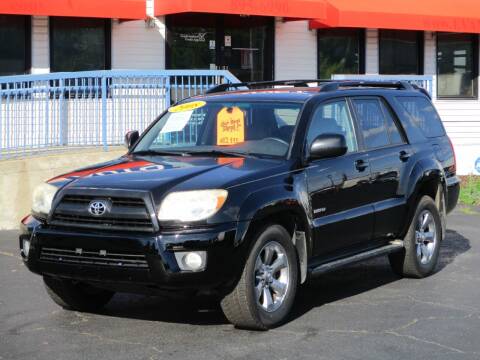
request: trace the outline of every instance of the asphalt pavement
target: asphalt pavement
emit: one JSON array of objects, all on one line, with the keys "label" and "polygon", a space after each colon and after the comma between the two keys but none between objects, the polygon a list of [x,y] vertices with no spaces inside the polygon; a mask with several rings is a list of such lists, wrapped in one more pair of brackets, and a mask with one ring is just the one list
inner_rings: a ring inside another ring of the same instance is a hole
[{"label": "asphalt pavement", "polygon": [[227,323],[219,308],[211,304],[198,304],[195,308],[181,302],[118,293],[104,311],[98,314],[69,312],[58,307],[47,297],[41,278],[28,272],[18,255],[17,234],[13,232],[0,232],[0,359],[197,359],[383,359],[480,359],[480,210],[459,209],[449,216],[447,238],[442,245],[441,260],[435,275],[423,280],[401,279],[392,273],[386,257],[355,265],[321,277],[301,288],[290,321],[282,327],[266,332],[256,332],[237,330]]}]

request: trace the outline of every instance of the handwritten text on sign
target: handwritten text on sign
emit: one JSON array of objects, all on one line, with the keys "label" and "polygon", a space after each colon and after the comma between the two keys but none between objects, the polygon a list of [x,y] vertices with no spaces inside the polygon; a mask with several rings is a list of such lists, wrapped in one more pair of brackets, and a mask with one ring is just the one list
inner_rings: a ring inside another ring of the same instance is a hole
[{"label": "handwritten text on sign", "polygon": [[243,111],[238,107],[225,107],[218,113],[217,118],[217,145],[223,146],[230,145],[234,145],[243,142],[245,139],[245,115]]}]

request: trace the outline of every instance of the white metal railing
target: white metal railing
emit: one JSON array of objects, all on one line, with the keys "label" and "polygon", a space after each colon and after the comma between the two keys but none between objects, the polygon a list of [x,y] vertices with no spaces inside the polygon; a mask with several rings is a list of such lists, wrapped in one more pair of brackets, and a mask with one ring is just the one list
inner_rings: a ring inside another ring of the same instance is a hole
[{"label": "white metal railing", "polygon": [[184,98],[204,93],[211,87],[219,84],[240,82],[230,72],[217,70],[182,70],[138,71],[98,71],[0,77],[0,159],[9,158],[40,151],[53,151],[70,147],[103,146],[106,150],[109,145],[121,144],[126,131],[134,129],[142,131],[161,113],[173,103]]}]

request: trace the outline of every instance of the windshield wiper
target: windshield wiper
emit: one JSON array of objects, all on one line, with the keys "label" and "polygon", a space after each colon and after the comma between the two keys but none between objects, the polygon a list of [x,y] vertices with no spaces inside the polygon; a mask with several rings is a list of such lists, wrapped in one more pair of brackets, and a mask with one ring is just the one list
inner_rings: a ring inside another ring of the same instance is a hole
[{"label": "windshield wiper", "polygon": [[204,156],[215,156],[234,157],[259,157],[255,154],[253,154],[246,152],[240,152],[221,150],[206,150],[204,151],[189,151],[185,153],[188,155],[193,156],[197,155]]},{"label": "windshield wiper", "polygon": [[144,156],[150,155],[154,155],[167,156],[171,155],[176,156],[186,156],[189,154],[188,153],[181,151],[173,151],[155,150],[144,150],[140,151],[136,151],[129,154],[133,155]]}]

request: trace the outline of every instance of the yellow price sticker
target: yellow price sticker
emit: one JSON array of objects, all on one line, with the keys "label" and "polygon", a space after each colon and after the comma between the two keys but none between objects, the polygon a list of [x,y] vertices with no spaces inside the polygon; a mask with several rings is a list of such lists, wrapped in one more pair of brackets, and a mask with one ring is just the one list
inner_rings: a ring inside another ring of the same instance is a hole
[{"label": "yellow price sticker", "polygon": [[245,141],[245,115],[243,111],[238,107],[224,107],[217,115],[217,145],[222,146],[234,145]]},{"label": "yellow price sticker", "polygon": [[203,101],[194,101],[196,102],[191,102],[174,106],[168,109],[169,112],[174,113],[184,112],[191,111],[198,109],[205,106],[207,102]]}]

